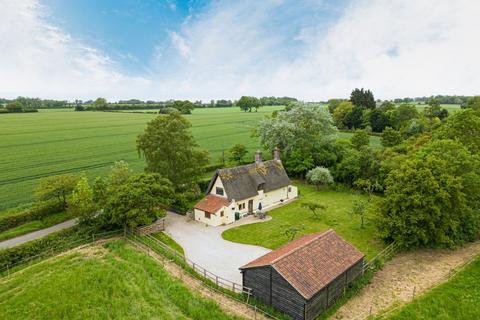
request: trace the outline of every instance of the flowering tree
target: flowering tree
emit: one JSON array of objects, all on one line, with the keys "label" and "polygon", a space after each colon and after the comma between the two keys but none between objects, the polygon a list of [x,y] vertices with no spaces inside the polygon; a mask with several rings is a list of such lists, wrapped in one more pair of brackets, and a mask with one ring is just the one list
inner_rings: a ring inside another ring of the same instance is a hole
[{"label": "flowering tree", "polygon": [[332,175],[330,173],[329,169],[322,167],[316,167],[308,172],[306,176],[308,182],[315,185],[317,188],[318,191],[322,185],[323,186],[331,184],[334,182]]}]

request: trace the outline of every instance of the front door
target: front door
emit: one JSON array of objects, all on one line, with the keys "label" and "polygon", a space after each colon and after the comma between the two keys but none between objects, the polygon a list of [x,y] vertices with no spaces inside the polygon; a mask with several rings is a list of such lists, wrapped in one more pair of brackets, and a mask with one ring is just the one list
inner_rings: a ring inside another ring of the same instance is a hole
[{"label": "front door", "polygon": [[253,213],[253,200],[249,200],[248,203],[248,213],[251,214]]}]

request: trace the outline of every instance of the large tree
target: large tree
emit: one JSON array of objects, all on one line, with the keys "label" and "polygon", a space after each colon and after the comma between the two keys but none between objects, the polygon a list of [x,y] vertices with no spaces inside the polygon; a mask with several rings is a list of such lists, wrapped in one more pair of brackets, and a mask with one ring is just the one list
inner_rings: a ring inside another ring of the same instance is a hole
[{"label": "large tree", "polygon": [[178,113],[171,113],[173,114],[163,115],[158,117],[149,122],[144,132],[138,136],[137,143],[137,148],[140,154],[143,154],[147,163],[146,172],[158,173],[172,182],[176,190],[191,190],[202,176],[204,171],[204,167],[208,164],[208,156],[206,151],[199,149],[190,131],[191,123]]},{"label": "large tree", "polygon": [[243,159],[248,152],[248,151],[245,145],[241,144],[236,144],[231,148],[230,148],[228,152],[229,154],[229,161],[230,161],[236,164],[241,164],[243,160]]},{"label": "large tree", "polygon": [[259,99],[255,97],[249,96],[243,96],[237,101],[236,105],[242,110],[245,112],[251,112],[254,108],[256,112],[257,110],[261,105],[261,103]]},{"label": "large tree", "polygon": [[73,212],[79,219],[80,223],[88,224],[92,221],[95,216],[96,211],[100,208],[94,200],[94,195],[92,190],[89,184],[88,179],[85,175],[81,176],[72,194],[69,207],[69,211]]},{"label": "large tree", "polygon": [[191,114],[191,112],[195,107],[193,103],[191,101],[187,100],[176,100],[168,107],[171,107],[179,111],[183,114]]},{"label": "large tree", "polygon": [[451,140],[433,140],[412,153],[398,168],[391,171],[386,181],[386,187],[385,198],[381,200],[379,225],[383,238],[389,241],[394,240],[405,247],[428,246],[451,246],[474,239],[479,235],[480,219],[480,164],[478,155],[474,155],[458,142]]},{"label": "large tree", "polygon": [[76,186],[79,178],[71,174],[61,174],[63,175],[58,175],[46,177],[41,179],[35,191],[36,197],[40,200],[47,200],[56,199],[61,205],[62,203],[63,208],[67,208],[67,196],[70,195]]},{"label": "large tree", "polygon": [[171,182],[157,174],[144,174],[132,175],[126,182],[116,189],[116,192],[109,195],[103,217],[106,223],[123,227],[125,235],[129,228],[151,223],[157,218],[164,215],[164,209],[172,203],[174,196],[174,190]]},{"label": "large tree", "polygon": [[372,92],[369,90],[359,89],[357,88],[352,91],[350,98],[350,100],[354,106],[355,106],[367,109],[375,109],[376,105],[374,97]]},{"label": "large tree", "polygon": [[308,106],[300,104],[288,111],[279,112],[277,116],[260,121],[255,131],[260,140],[261,144],[267,149],[273,151],[275,147],[280,148],[286,158],[295,150],[304,154],[311,153],[315,145],[326,140],[333,140],[338,131],[334,125],[330,113],[325,108],[318,106]]}]

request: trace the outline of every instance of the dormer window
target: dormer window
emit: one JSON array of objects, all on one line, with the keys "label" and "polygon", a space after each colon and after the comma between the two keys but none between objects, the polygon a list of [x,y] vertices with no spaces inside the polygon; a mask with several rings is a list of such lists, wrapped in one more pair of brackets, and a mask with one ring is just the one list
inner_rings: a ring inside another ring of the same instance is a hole
[{"label": "dormer window", "polygon": [[219,195],[223,196],[224,194],[224,192],[223,188],[219,187],[216,187],[216,194]]},{"label": "dormer window", "polygon": [[257,190],[257,191],[264,190],[264,183],[262,183],[258,185]]}]

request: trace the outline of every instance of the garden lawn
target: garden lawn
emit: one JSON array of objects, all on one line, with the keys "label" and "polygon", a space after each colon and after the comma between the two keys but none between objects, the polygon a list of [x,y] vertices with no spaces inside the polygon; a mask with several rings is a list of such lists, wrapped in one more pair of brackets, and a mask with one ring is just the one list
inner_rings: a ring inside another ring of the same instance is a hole
[{"label": "garden lawn", "polygon": [[171,277],[159,264],[144,254],[135,250],[123,241],[116,241],[102,246],[84,248],[35,265],[8,277],[0,279],[0,312],[3,320],[12,319],[234,319],[222,311],[214,301],[205,299],[192,292],[179,281]]},{"label": "garden lawn", "polygon": [[2,241],[26,234],[32,232],[50,227],[57,224],[76,217],[70,212],[59,212],[61,213],[52,214],[42,219],[30,221],[11,229],[0,232],[0,241]]},{"label": "garden lawn", "polygon": [[408,304],[388,318],[397,320],[408,319],[435,319],[439,320],[474,319],[480,319],[480,258],[478,258],[457,274],[449,281],[433,289],[424,295],[412,302]]},{"label": "garden lawn", "polygon": [[[302,235],[333,229],[341,236],[365,254],[367,259],[371,259],[384,248],[383,242],[378,237],[371,217],[366,217],[364,228],[360,228],[360,217],[351,215],[351,210],[354,200],[360,198],[367,200],[367,196],[357,194],[352,191],[342,191],[324,190],[318,191],[312,186],[296,182],[302,198],[267,213],[273,218],[269,221],[253,224],[245,225],[227,230],[222,234],[223,238],[230,241],[261,246],[271,249],[275,249],[290,241],[290,237],[284,233],[290,227],[298,227],[303,225],[304,229],[297,234],[296,238]],[[318,210],[320,218],[314,218],[312,213],[307,209],[301,207],[301,202],[315,202],[327,206],[327,210]]]}]

